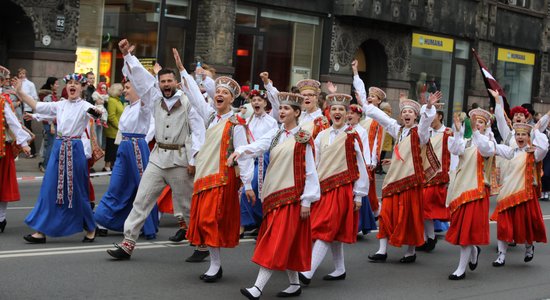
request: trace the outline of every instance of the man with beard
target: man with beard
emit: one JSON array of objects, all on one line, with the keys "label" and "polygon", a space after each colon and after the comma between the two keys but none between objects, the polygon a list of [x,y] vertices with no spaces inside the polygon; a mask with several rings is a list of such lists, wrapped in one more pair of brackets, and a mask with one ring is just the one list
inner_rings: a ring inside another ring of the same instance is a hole
[{"label": "man with beard", "polygon": [[[171,188],[174,201],[174,214],[182,224],[189,224],[190,204],[190,196],[192,189],[192,179],[195,171],[193,159],[204,141],[205,131],[204,123],[201,118],[191,106],[187,98],[182,91],[176,90],[178,82],[174,71],[169,69],[162,69],[158,74],[158,89],[155,85],[155,78],[144,68],[136,57],[130,54],[134,47],[124,38],[119,43],[119,47],[124,57],[125,65],[132,77],[135,88],[142,101],[142,105],[152,105],[155,122],[155,138],[157,142],[151,153],[149,163],[143,174],[132,209],[124,225],[124,238],[121,244],[116,245],[116,249],[106,251],[116,259],[126,259],[130,258],[144,222],[156,203],[167,183]],[[189,180],[181,180],[187,176]]]}]

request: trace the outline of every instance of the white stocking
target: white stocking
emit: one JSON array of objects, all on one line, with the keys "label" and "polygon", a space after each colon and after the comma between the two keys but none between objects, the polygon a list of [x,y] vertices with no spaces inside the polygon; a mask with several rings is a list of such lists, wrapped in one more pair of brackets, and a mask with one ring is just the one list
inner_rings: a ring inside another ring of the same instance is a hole
[{"label": "white stocking", "polygon": [[293,293],[297,291],[300,287],[298,272],[296,271],[286,270],[289,279],[290,285],[290,286],[282,292],[286,293]]},{"label": "white stocking", "polygon": [[3,222],[6,218],[6,209],[7,211],[8,202],[0,202],[0,222]]},{"label": "white stocking", "polygon": [[496,261],[497,262],[501,263],[505,261],[506,251],[507,253],[507,246],[508,248],[507,242],[499,240],[497,242],[499,254]]},{"label": "white stocking", "polygon": [[343,243],[341,242],[333,242],[331,245],[331,249],[333,257],[333,261],[335,266],[335,270],[331,273],[328,275],[335,277],[339,276],[345,273],[344,252],[343,247]]},{"label": "white stocking", "polygon": [[386,254],[387,252],[388,239],[387,238],[383,238],[379,240],[379,250],[375,253],[378,254]]},{"label": "white stocking", "polygon": [[416,246],[414,245],[408,245],[407,247],[407,251],[406,251],[404,256],[406,257],[415,255],[415,250]]},{"label": "white stocking", "polygon": [[312,255],[311,271],[304,272],[302,273],[306,278],[311,279],[316,270],[319,266],[323,260],[327,252],[329,247],[328,243],[321,240],[316,240],[313,246]]},{"label": "white stocking", "polygon": [[424,229],[425,241],[429,240],[428,239],[428,238],[433,239],[435,238],[435,232],[434,225],[434,221],[430,219],[426,219],[425,221],[424,219]]},{"label": "white stocking", "polygon": [[220,248],[207,247],[209,248],[210,256],[210,266],[208,270],[205,274],[209,276],[212,276],[216,274],[219,270],[221,266]]},{"label": "white stocking", "polygon": [[461,246],[460,249],[460,259],[458,267],[453,273],[454,275],[459,276],[460,276],[465,273],[469,260],[472,250],[470,249],[474,246]]},{"label": "white stocking", "polygon": [[260,296],[262,291],[270,278],[273,272],[273,271],[263,267],[260,267],[260,268],[257,279],[253,287],[249,288],[247,288],[248,292],[254,296],[254,297],[258,297]]}]

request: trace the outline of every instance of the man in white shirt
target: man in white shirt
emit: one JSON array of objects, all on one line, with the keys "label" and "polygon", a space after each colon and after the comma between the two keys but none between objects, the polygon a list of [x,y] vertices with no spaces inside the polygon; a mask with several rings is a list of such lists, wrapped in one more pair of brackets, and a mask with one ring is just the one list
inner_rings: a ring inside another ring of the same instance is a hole
[{"label": "man in white shirt", "polygon": [[[27,79],[27,71],[23,68],[18,68],[18,77],[22,82],[22,90],[36,101],[39,101],[39,99],[35,85],[33,82]],[[34,141],[30,143],[31,151],[31,155],[29,155],[29,158],[34,158],[36,151]],[[32,120],[24,120],[24,126],[32,132]],[[32,108],[28,105],[24,103],[24,113],[32,113]]]}]

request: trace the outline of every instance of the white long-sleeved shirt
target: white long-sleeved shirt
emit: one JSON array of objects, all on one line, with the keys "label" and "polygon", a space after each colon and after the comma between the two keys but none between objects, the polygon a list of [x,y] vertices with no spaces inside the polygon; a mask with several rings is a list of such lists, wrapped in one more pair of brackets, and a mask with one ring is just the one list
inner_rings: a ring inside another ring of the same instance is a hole
[{"label": "white long-sleeved shirt", "polygon": [[361,125],[357,124],[356,125],[352,125],[352,126],[357,132],[361,140],[363,147],[363,157],[365,162],[367,166],[375,167],[377,165],[372,163],[371,155],[372,155],[371,151],[370,150],[367,131]]},{"label": "white long-sleeved shirt", "polygon": [[[356,202],[361,202],[361,198],[368,195],[369,185],[369,181],[365,162],[359,145],[357,141],[354,141],[354,149],[356,153],[357,163],[358,168],[359,172],[359,178],[355,181],[353,186],[354,200]],[[317,166],[319,166],[319,162],[323,159],[321,145],[321,139],[327,134],[329,134],[329,139],[328,141],[329,145],[333,143],[335,138],[341,133],[346,130],[346,126],[342,126],[344,127],[338,129],[331,127],[325,130],[321,131],[318,135],[315,140],[315,154],[316,158]]]},{"label": "white long-sleeved shirt", "polygon": [[272,110],[271,110],[270,114],[273,118],[279,122],[280,122],[279,115],[279,109],[280,103],[278,97],[279,92],[277,88],[273,86],[272,81],[268,81],[270,82],[267,84],[263,84],[266,89],[267,97],[272,106]]},{"label": "white long-sleeved shirt", "polygon": [[[480,153],[484,157],[489,157],[495,155],[495,144],[494,139],[491,132],[487,131],[482,135],[478,130],[474,130],[472,136],[472,142],[478,149]],[[456,131],[453,125],[454,135],[448,139],[448,146],[450,153],[459,156],[463,155],[466,147],[467,140],[463,138],[463,131]]]},{"label": "white long-sleeved shirt", "polygon": [[[21,83],[22,90],[36,101],[39,101],[39,99],[36,88],[34,83],[26,78],[24,78]],[[24,102],[24,111],[27,112],[32,112],[32,108]]]},{"label": "white long-sleeved shirt", "polygon": [[278,124],[276,120],[268,114],[264,112],[260,115],[252,114],[252,116],[247,119],[247,124],[250,131],[254,140],[258,139],[267,133],[274,128],[278,129]]},{"label": "white long-sleeved shirt", "polygon": [[[445,125],[443,125],[438,129],[437,130],[432,127],[430,129],[430,137],[433,137],[438,134],[444,134],[444,133],[447,128]],[[459,157],[457,155],[451,154],[450,157],[450,163],[449,170],[454,170],[454,169],[458,164]]]},{"label": "white long-sleeved shirt", "polygon": [[304,124],[308,122],[313,121],[317,118],[323,116],[323,113],[321,109],[319,108],[317,108],[314,112],[310,113],[306,111],[302,111],[301,116],[300,114],[299,122],[300,124]]},{"label": "white long-sleeved shirt", "polygon": [[[548,151],[549,144],[547,136],[537,130],[532,130],[531,134],[532,138],[532,144],[535,148],[534,155],[536,163],[542,161],[546,155]],[[527,150],[528,146],[521,148],[513,148],[509,146],[501,144],[496,144],[495,147],[496,155],[500,156],[509,160],[513,159],[516,155]]]},{"label": "white long-sleeved shirt", "polygon": [[122,114],[119,120],[119,125],[118,127],[121,133],[143,134],[147,134],[149,130],[150,122],[152,115],[152,106],[147,106],[142,104],[141,100],[137,100],[137,101],[131,104],[127,105],[124,109]]},{"label": "white long-sleeved shirt", "polygon": [[24,147],[28,146],[27,141],[31,140],[31,136],[22,128],[21,124],[12,110],[9,104],[6,101],[4,104],[4,114],[5,120],[8,126],[11,131],[15,136],[16,141],[15,141],[17,145]]},{"label": "white long-sleeved shirt", "polygon": [[[502,144],[509,144],[512,138],[514,140],[515,131],[509,127],[505,117],[504,109],[502,104],[503,98],[500,96],[501,103],[496,103],[495,108],[495,116],[499,133],[503,140]],[[550,122],[550,117],[546,114],[538,121],[542,124],[539,127],[539,131],[542,132],[547,128]]]},{"label": "white long-sleeved shirt", "polygon": [[[399,134],[402,126],[394,119],[389,116],[377,107],[372,104],[363,104],[363,110],[365,115],[374,119],[395,139],[397,143],[401,142],[404,138],[408,136],[411,128],[403,127],[400,137]],[[429,110],[426,105],[422,105],[420,113],[420,120],[418,124],[418,133],[421,145],[425,145],[428,141],[430,137],[430,133],[429,129],[432,122],[436,115],[436,110],[433,105]]]},{"label": "white long-sleeved shirt", "polygon": [[[144,105],[153,113],[154,109],[152,108],[155,103],[163,99],[169,110],[172,108],[182,95],[182,91],[177,91],[174,96],[165,99],[157,84],[157,79],[146,70],[135,56],[128,54],[124,58],[127,69],[128,75],[132,84]],[[203,121],[195,109],[191,108],[188,115],[188,122],[191,133],[192,145],[189,160],[189,164],[193,165],[193,159],[205,141],[205,130]]]},{"label": "white long-sleeved shirt", "polygon": [[353,78],[353,86],[354,88],[357,92],[358,93],[363,104],[366,104],[367,102],[367,94],[366,89],[364,83],[359,76],[360,75],[354,75]]},{"label": "white long-sleeved shirt", "polygon": [[[305,207],[310,207],[312,202],[319,200],[320,196],[320,185],[312,149],[310,145],[306,145],[306,174],[304,190],[300,198],[301,200],[301,205]],[[234,151],[242,155],[240,157],[257,157],[268,151],[279,130],[278,128],[273,128],[268,132],[254,142],[250,144],[239,147]],[[294,138],[294,135],[301,129],[298,126],[288,131],[284,130],[284,124],[281,129],[286,131],[279,136],[279,144],[284,142],[287,138]]]},{"label": "white long-sleeved shirt", "polygon": [[55,102],[38,102],[36,105],[36,112],[39,114],[56,116],[57,122],[57,128],[58,136],[71,137],[81,137],[91,117],[87,112],[89,108],[93,107],[93,105],[80,98],[75,100],[66,100]]},{"label": "white long-sleeved shirt", "polygon": [[[182,86],[184,91],[193,107],[202,119],[205,125],[208,123],[212,115],[217,113],[215,109],[205,101],[200,90],[193,77],[185,70],[181,72],[183,85]],[[239,158],[237,162],[240,169],[240,177],[247,191],[252,189],[251,182],[254,170],[253,160],[246,158]],[[248,144],[245,128],[242,126],[235,126],[233,133],[233,145],[236,150],[240,146]],[[229,118],[235,114],[231,109],[229,112],[221,116],[217,115],[208,126],[209,129],[222,121]]]}]

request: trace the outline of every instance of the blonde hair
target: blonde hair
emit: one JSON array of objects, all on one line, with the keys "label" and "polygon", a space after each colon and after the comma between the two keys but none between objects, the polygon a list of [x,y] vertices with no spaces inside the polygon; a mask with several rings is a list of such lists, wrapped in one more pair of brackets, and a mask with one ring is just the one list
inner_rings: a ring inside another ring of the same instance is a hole
[{"label": "blonde hair", "polygon": [[385,111],[389,109],[391,110],[391,105],[387,102],[381,102],[379,106],[380,110]]},{"label": "blonde hair", "polygon": [[123,88],[122,84],[118,83],[116,83],[109,87],[108,92],[109,96],[114,97],[120,97],[122,94]]}]

